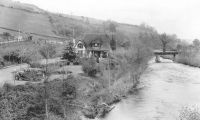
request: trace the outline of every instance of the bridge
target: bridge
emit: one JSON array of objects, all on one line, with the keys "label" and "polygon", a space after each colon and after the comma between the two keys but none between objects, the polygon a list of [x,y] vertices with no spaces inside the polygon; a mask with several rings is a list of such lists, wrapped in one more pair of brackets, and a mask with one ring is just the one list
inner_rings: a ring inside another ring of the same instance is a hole
[{"label": "bridge", "polygon": [[155,61],[158,62],[160,62],[160,58],[159,60],[160,55],[172,55],[173,57],[173,61],[175,61],[176,55],[180,53],[177,51],[164,51],[164,52],[161,50],[154,50],[154,54],[156,57]]}]

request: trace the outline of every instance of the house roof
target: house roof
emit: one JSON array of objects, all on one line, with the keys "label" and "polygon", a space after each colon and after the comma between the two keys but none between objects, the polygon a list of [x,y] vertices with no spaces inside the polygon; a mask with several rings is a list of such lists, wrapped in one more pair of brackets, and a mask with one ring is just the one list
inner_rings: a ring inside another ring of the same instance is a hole
[{"label": "house roof", "polygon": [[91,44],[94,43],[101,43],[102,46],[101,47],[99,50],[110,50],[110,43],[111,37],[109,35],[105,34],[86,34],[83,39],[83,43],[84,42],[87,49],[94,49],[92,48],[91,48]]},{"label": "house roof", "polygon": [[78,45],[79,42],[83,43],[84,46],[86,46],[84,42],[82,41],[84,40],[76,39],[75,38],[75,42],[74,47]]}]

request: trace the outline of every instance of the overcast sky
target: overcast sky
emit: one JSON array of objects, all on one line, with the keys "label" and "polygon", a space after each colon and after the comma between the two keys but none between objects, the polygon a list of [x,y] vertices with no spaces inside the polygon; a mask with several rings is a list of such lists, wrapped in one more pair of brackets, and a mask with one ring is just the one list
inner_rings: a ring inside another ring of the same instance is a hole
[{"label": "overcast sky", "polygon": [[35,4],[41,8],[52,12],[56,12],[77,15],[91,17],[105,20],[110,19],[115,21],[133,24],[137,24],[146,23],[156,28],[159,33],[164,32],[171,34],[177,34],[178,37],[184,39],[191,39],[200,38],[200,0],[14,0],[19,1],[27,3]]}]

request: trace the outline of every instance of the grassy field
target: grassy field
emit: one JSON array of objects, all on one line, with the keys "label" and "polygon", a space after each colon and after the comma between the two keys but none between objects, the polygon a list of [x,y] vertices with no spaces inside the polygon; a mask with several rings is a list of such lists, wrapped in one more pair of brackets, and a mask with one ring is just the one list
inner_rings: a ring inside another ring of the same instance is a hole
[{"label": "grassy field", "polygon": [[[0,26],[18,30],[20,29],[21,31],[37,33],[54,36],[56,35],[59,36],[63,36],[67,37],[72,36],[73,30],[71,29],[74,29],[75,35],[75,37],[79,37],[77,38],[83,37],[84,33],[99,32],[104,33],[106,30],[108,33],[109,26],[109,22],[111,21],[103,21],[91,18],[89,18],[82,16],[72,16],[68,15],[56,14],[48,12],[45,12],[41,10],[43,12],[34,13],[35,10],[32,10],[33,12],[22,10],[25,9],[30,8],[30,5],[25,5],[20,6],[24,9],[16,9],[15,8],[7,7],[0,6],[0,16],[1,20],[0,22]],[[128,41],[136,41],[140,35],[140,33],[148,33],[152,38],[152,35],[157,35],[156,31],[155,30],[148,27],[141,26],[137,25],[132,25],[120,23],[115,22],[116,24],[117,29],[116,38],[118,42],[120,45],[125,43]],[[154,43],[156,43],[156,37],[153,37],[151,41],[154,40]],[[0,33],[1,33],[6,31],[4,30],[0,29]],[[11,32],[13,35],[17,35],[18,33]],[[40,9],[36,7],[32,8],[38,9]],[[5,32],[10,32],[9,30]],[[8,0],[3,0],[6,1]]]},{"label": "grassy field", "polygon": [[[49,21],[48,17],[43,14],[38,14],[25,11],[21,10],[14,9],[0,6],[0,18],[1,18],[0,22],[0,26],[9,28],[18,30],[20,29],[22,31],[31,32],[43,34],[50,35],[54,35],[54,33],[52,31],[52,27]],[[1,33],[6,30],[4,30],[0,29],[0,33]],[[17,34],[16,32],[15,34]]]}]

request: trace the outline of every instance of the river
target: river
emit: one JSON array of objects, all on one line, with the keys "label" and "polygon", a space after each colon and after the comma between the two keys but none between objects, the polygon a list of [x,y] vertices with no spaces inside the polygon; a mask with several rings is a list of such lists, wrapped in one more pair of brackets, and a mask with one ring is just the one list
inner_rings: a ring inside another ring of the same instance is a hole
[{"label": "river", "polygon": [[149,66],[145,72],[141,77],[141,83],[140,85],[142,88],[132,95],[118,103],[115,108],[108,114],[104,120],[177,120],[181,109],[186,106],[200,106],[200,68],[192,67],[172,62],[171,60],[161,59],[162,63],[156,63],[152,60],[149,64]]}]

